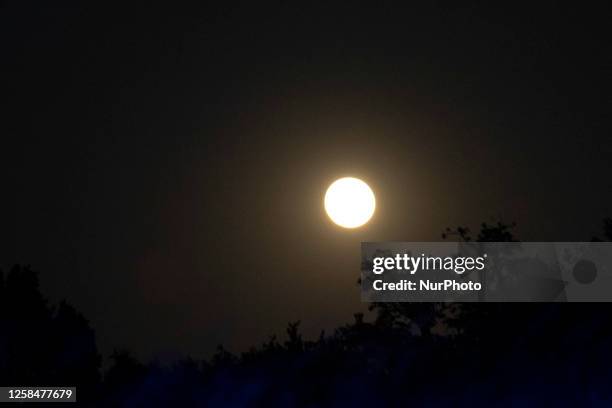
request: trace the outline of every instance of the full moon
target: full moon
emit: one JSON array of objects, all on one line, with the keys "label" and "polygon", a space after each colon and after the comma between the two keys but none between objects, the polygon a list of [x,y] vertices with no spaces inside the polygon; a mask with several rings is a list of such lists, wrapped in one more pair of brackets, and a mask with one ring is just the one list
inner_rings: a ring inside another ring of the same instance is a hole
[{"label": "full moon", "polygon": [[360,179],[349,177],[345,177],[337,180],[332,183],[327,190],[324,200],[324,206],[327,213],[331,220],[338,225],[345,228],[355,228],[364,225],[372,216],[375,210],[376,203],[374,194],[370,187]]}]

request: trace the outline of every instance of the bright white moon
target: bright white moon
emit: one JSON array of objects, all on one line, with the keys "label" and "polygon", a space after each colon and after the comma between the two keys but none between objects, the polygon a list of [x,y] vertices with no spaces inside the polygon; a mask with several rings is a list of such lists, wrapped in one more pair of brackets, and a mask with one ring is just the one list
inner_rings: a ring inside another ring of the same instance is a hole
[{"label": "bright white moon", "polygon": [[355,228],[364,225],[372,216],[375,210],[375,198],[374,194],[368,185],[360,179],[350,177],[346,177],[337,180],[330,185],[325,195],[324,202],[325,209],[328,215],[334,223],[345,228]]}]

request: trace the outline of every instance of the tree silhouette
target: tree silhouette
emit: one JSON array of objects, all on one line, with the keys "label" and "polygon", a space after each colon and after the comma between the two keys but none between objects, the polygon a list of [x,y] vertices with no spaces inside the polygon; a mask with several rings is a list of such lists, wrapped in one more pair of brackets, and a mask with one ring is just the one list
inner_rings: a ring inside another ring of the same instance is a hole
[{"label": "tree silhouette", "polygon": [[[525,304],[481,303],[463,304],[375,303],[369,306],[375,318],[368,322],[361,313],[355,314],[353,322],[340,326],[327,336],[323,331],[317,340],[307,340],[300,334],[300,321],[288,323],[285,340],[279,341],[276,336],[238,356],[220,346],[209,361],[198,361],[188,358],[166,367],[153,363],[144,365],[127,350],[115,351],[110,357],[111,365],[100,379],[100,362],[93,333],[87,321],[65,301],[52,308],[39,292],[37,274],[27,267],[16,266],[5,276],[0,274],[0,373],[3,384],[36,385],[77,385],[79,402],[85,406],[137,407],[280,406],[401,406],[405,405],[550,406],[610,406],[612,402],[609,384],[612,372],[612,330],[607,305],[575,304]],[[513,231],[514,224],[483,223],[475,239],[467,227],[445,230],[443,237],[467,241],[516,241]],[[610,238],[611,220],[604,220],[604,237]]]},{"label": "tree silhouette", "polygon": [[100,380],[100,356],[97,350],[94,333],[85,318],[66,302],[61,302],[57,308],[51,307],[39,291],[38,275],[28,267],[14,266],[6,276],[0,272],[0,361],[0,383],[14,385],[77,386],[79,390],[79,401],[94,397]]},{"label": "tree silhouette", "polygon": [[[608,241],[612,241],[612,218],[607,218],[603,220],[603,232],[604,238]],[[591,240],[596,241],[602,241],[599,237],[595,237]]]}]

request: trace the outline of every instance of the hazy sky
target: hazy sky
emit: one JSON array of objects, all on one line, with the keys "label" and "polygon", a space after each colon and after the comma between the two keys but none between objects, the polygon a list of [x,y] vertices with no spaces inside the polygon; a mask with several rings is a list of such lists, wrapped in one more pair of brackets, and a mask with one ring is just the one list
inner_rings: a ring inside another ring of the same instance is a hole
[{"label": "hazy sky", "polygon": [[[40,271],[43,290],[53,301],[66,297],[92,322],[104,353],[114,346],[127,347],[146,357],[188,352],[197,356],[208,356],[219,342],[239,351],[283,331],[287,321],[301,319],[309,336],[352,320],[352,313],[364,308],[359,299],[359,242],[380,240],[438,240],[445,226],[475,226],[492,218],[518,222],[522,240],[587,240],[600,231],[601,218],[612,215],[610,174],[609,71],[603,39],[609,25],[602,10],[569,8],[550,2],[525,9],[497,7],[369,8],[375,3],[311,6],[214,5],[119,8],[53,2],[40,7],[3,1],[0,24],[4,110],[1,137],[0,267],[23,262]],[[342,230],[327,220],[322,207],[323,192],[334,179],[348,175],[364,178],[377,193],[377,213],[367,226],[354,231]]]}]

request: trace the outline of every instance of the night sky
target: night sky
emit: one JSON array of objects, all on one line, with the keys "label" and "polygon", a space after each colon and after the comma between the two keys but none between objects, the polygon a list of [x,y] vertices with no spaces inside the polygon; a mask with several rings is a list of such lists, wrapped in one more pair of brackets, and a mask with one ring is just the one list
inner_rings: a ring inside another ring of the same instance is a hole
[{"label": "night sky", "polygon": [[[0,267],[6,271],[13,263],[28,264],[40,272],[42,291],[54,302],[64,297],[90,320],[105,355],[115,347],[127,347],[146,359],[188,353],[196,357],[209,356],[219,342],[238,352],[283,331],[287,322],[300,319],[308,337],[352,320],[352,314],[363,309],[358,284],[361,241],[437,241],[446,226],[468,225],[476,229],[482,220],[517,221],[517,235],[523,240],[585,241],[600,232],[601,219],[612,214],[609,44],[604,40],[610,25],[603,10],[544,2],[521,9],[515,5],[393,7],[371,2],[332,5],[235,3],[135,7],[47,2],[2,1],[0,24],[3,116],[0,137]],[[329,221],[322,207],[323,193],[332,180],[349,174],[369,182],[377,196],[377,211],[370,223],[356,230],[343,230]]]}]

